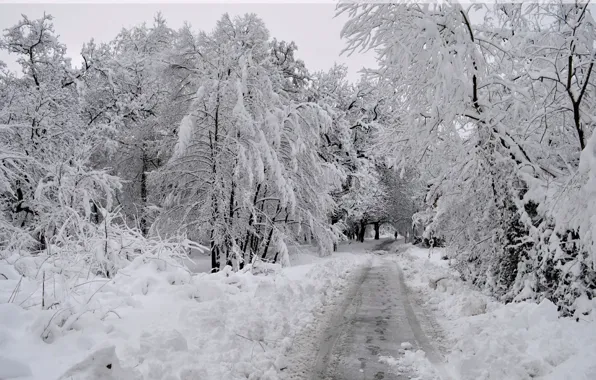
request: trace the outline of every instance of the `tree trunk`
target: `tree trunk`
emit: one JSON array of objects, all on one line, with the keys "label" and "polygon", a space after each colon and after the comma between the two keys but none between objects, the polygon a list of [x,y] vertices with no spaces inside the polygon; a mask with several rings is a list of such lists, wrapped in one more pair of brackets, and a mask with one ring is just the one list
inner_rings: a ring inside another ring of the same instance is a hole
[{"label": "tree trunk", "polygon": [[91,219],[95,224],[99,224],[100,223],[99,212],[98,208],[95,202],[92,202],[91,205]]},{"label": "tree trunk", "polygon": [[213,273],[218,272],[220,268],[218,260],[217,247],[213,246],[211,250],[211,272]]},{"label": "tree trunk", "polygon": [[[221,256],[220,247],[215,242],[216,236],[215,225],[216,227],[220,211],[215,192],[213,192],[211,198],[211,213],[212,211],[211,219],[212,225],[210,241],[212,272],[218,272],[220,268]],[[215,153],[217,151],[219,122],[219,82],[218,84],[218,90],[216,104],[214,126],[214,131],[209,131],[209,139],[210,155],[212,166],[212,171],[211,176],[214,184],[217,183],[217,167]]]},{"label": "tree trunk", "polygon": [[375,240],[379,240],[380,238],[380,224],[379,222],[375,222],[374,225],[375,234],[374,238]]},{"label": "tree trunk", "polygon": [[146,173],[147,169],[147,158],[145,148],[145,144],[143,144],[141,161],[142,159],[141,180],[140,186],[141,206],[141,215],[139,220],[140,228],[141,232],[144,237],[147,237],[148,231],[146,215],[145,215],[147,203],[147,177]]},{"label": "tree trunk", "polygon": [[365,235],[366,229],[366,223],[365,221],[361,221],[360,224],[358,240],[361,242],[364,242]]},{"label": "tree trunk", "polygon": [[[248,227],[244,243],[242,247],[242,251],[246,254],[250,236],[251,236],[250,229],[253,223],[254,217],[253,213],[251,212],[249,216],[248,223]],[[256,188],[254,197],[253,198],[253,207],[256,207],[256,205],[259,193],[261,186],[260,182]],[[249,261],[251,261],[253,257],[249,257]]]},{"label": "tree trunk", "polygon": [[267,238],[267,241],[265,246],[264,251],[261,258],[264,260],[265,259],[266,259],[268,251],[272,238],[273,233],[274,231],[274,227],[272,226]]},{"label": "tree trunk", "polygon": [[211,273],[218,272],[220,268],[219,261],[219,257],[217,246],[215,245],[214,238],[214,231],[212,228],[211,233],[210,241],[211,259]]}]

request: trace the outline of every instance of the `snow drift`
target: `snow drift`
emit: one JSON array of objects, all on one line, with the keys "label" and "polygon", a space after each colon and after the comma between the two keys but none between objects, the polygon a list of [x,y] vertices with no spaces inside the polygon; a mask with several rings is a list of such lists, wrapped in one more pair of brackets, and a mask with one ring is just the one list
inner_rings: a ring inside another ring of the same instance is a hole
[{"label": "snow drift", "polygon": [[5,303],[0,304],[0,378],[5,379],[141,379],[278,379],[285,366],[285,356],[297,332],[313,321],[313,311],[345,284],[351,270],[367,257],[344,254],[340,258],[312,259],[313,264],[284,268],[274,265],[250,267],[235,273],[228,267],[216,274],[192,274],[174,261],[140,256],[110,280],[90,282],[81,285],[69,297],[69,303],[43,310],[34,304],[25,308],[17,302],[6,303],[6,295],[13,291],[16,279],[0,281],[0,293]]},{"label": "snow drift", "polygon": [[[408,285],[427,307],[433,311],[438,321],[448,335],[446,346],[446,368],[455,380],[521,380],[536,378],[555,380],[596,379],[596,322],[582,319],[560,318],[557,308],[550,300],[544,300],[539,304],[528,302],[503,304],[471,288],[460,280],[456,272],[448,267],[448,262],[440,259],[444,253],[436,248],[429,256],[429,250],[412,247],[403,254],[399,254],[395,259],[403,268]],[[427,373],[427,361],[411,360],[414,365],[422,366],[423,373]]]}]

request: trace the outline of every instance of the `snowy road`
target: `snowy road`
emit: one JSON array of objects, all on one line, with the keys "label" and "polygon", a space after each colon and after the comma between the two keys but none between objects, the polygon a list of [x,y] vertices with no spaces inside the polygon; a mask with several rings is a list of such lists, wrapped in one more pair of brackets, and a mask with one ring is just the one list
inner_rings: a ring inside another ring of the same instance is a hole
[{"label": "snowy road", "polygon": [[[398,358],[404,354],[400,351],[402,344],[407,347],[411,344],[413,350],[424,350],[431,362],[439,362],[438,357],[423,331],[411,304],[403,280],[403,275],[396,263],[376,255],[368,267],[363,268],[346,294],[344,299],[323,330],[311,379],[316,380],[349,380],[408,379],[413,375],[408,368],[401,367],[399,371],[378,360],[382,357]],[[394,241],[390,240],[379,244],[374,250],[385,250]]]}]

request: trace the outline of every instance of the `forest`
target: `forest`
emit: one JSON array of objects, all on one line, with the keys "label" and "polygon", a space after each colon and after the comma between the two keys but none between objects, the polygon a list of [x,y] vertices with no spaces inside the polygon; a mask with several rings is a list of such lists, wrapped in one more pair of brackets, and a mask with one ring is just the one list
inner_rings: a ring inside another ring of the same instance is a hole
[{"label": "forest", "polygon": [[[36,20],[25,16],[3,32],[0,48],[16,57],[22,72],[12,72],[0,61],[0,263],[21,276],[46,284],[46,276],[61,276],[65,288],[77,286],[81,271],[108,280],[143,255],[182,257],[195,250],[211,256],[211,271],[239,270],[258,261],[287,265],[294,245],[313,244],[321,256],[330,255],[341,241],[377,237],[384,226],[421,245],[443,245],[463,280],[504,302],[551,300],[563,316],[590,314],[596,293],[596,138],[593,133],[596,118],[595,25],[588,3],[498,4],[377,4],[339,3],[336,12],[350,16],[342,31],[346,53],[364,50],[375,51],[379,67],[364,69],[356,84],[348,80],[346,67],[337,65],[324,72],[310,72],[295,43],[275,39],[255,13],[235,18],[223,14],[212,31],[197,31],[189,24],[178,30],[171,29],[161,14],[146,24],[124,29],[110,42],[89,41],[80,52],[80,64],[73,64],[55,31],[49,13]],[[47,300],[44,292],[42,308],[49,309],[62,302],[59,297]]]}]

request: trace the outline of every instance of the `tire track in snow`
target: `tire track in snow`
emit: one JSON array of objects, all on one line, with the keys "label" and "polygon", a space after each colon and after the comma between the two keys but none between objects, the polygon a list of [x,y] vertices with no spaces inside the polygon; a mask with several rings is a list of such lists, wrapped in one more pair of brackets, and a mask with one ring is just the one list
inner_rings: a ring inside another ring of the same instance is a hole
[{"label": "tire track in snow", "polygon": [[397,263],[393,263],[397,271],[401,292],[401,299],[403,303],[409,325],[415,337],[418,348],[424,351],[428,360],[429,360],[436,370],[442,380],[450,380],[451,378],[444,366],[444,362],[442,357],[431,342],[424,330],[410,301],[408,289],[406,285],[403,272]]},{"label": "tire track in snow", "polygon": [[350,286],[349,290],[341,303],[329,320],[330,322],[324,329],[319,345],[311,379],[325,379],[325,373],[329,367],[333,367],[337,365],[337,358],[333,356],[334,350],[341,335],[352,319],[356,310],[353,306],[353,302],[368,274],[371,268],[370,266],[366,266],[360,271],[359,276],[356,281]]},{"label": "tire track in snow", "polygon": [[291,357],[288,358],[288,366],[283,376],[284,379],[301,380],[322,379],[319,369],[324,367],[329,363],[331,351],[336,342],[337,338],[333,333],[332,327],[335,326],[335,322],[345,316],[352,300],[366,276],[366,274],[370,268],[370,261],[368,264],[354,271],[351,275],[350,286],[338,297],[330,303],[326,305],[319,311],[318,320],[303,330],[299,335],[295,337],[292,344]]},{"label": "tire track in snow", "polygon": [[[403,368],[397,373],[396,368],[379,362],[379,356],[401,357],[400,348],[401,343],[410,342],[414,348],[425,351],[427,357],[444,379],[448,379],[442,367],[442,358],[432,345],[421,324],[410,301],[402,272],[397,263],[380,257],[375,257],[371,265],[362,269],[343,296],[343,300],[335,304],[333,310],[329,310],[319,323],[320,327],[311,331],[304,339],[311,342],[310,349],[314,348],[316,355],[309,361],[302,361],[303,368],[299,375],[294,374],[290,379],[327,380],[403,380],[408,379],[414,374]],[[380,243],[374,250],[387,250],[393,240]],[[318,338],[312,335],[319,333]],[[308,347],[304,343],[302,349]]]}]

